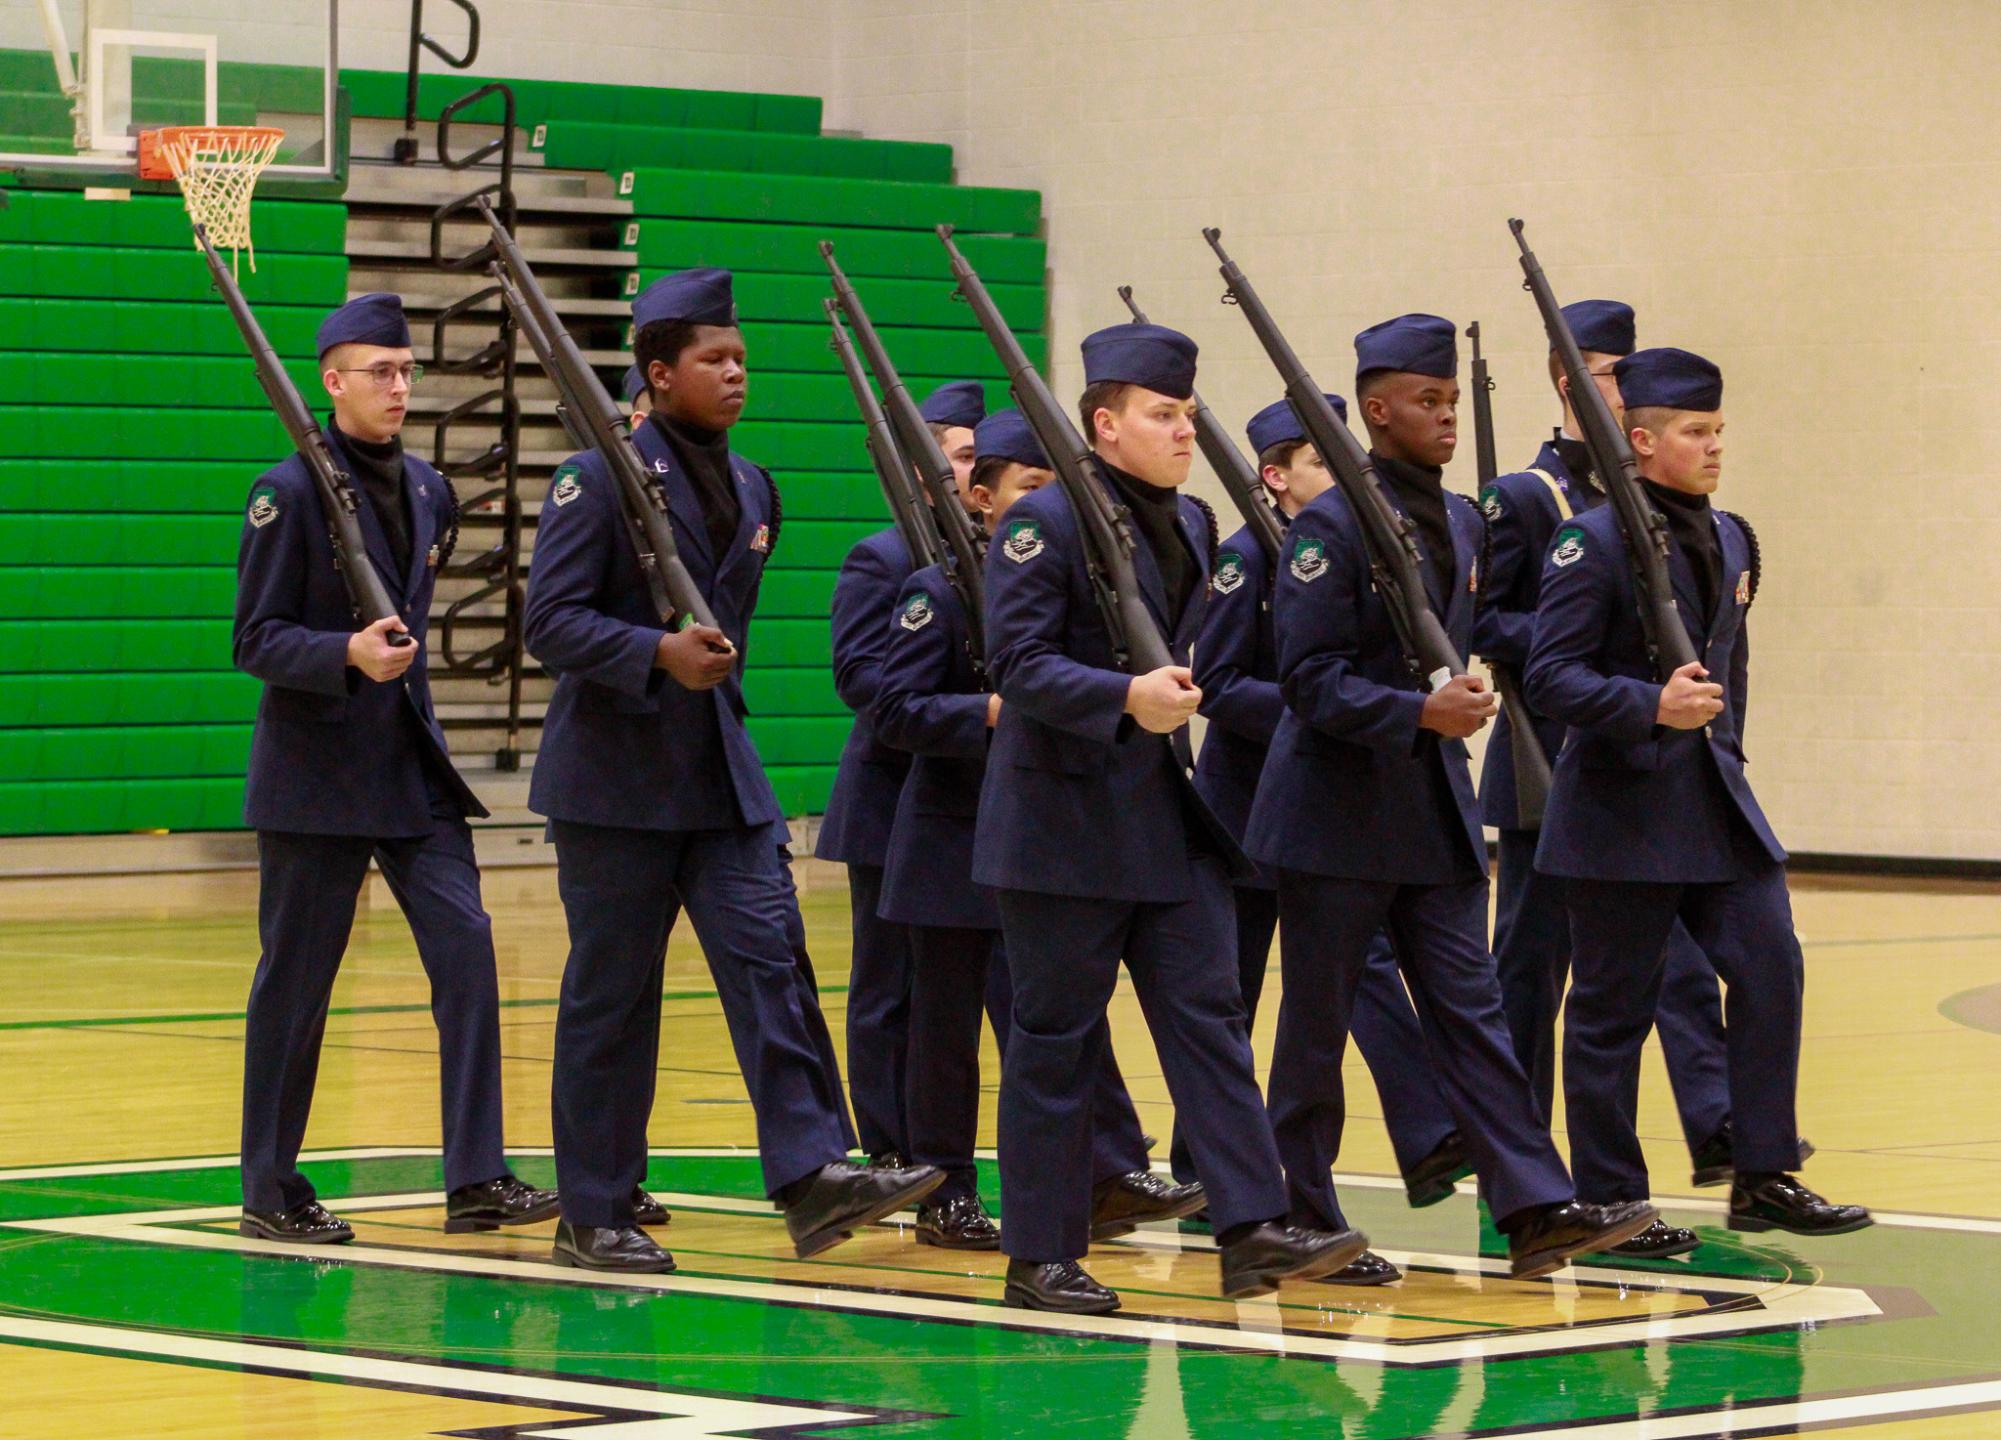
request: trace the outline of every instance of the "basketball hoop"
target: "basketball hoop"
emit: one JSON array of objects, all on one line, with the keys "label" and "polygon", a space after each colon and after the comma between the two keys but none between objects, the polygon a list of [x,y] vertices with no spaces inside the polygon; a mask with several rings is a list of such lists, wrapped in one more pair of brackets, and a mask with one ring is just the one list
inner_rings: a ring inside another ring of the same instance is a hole
[{"label": "basketball hoop", "polygon": [[253,274],[256,269],[250,224],[251,199],[258,176],[274,157],[284,132],[279,128],[235,126],[173,126],[140,133],[138,171],[141,179],[176,179],[192,221],[203,226],[216,248],[229,247],[233,252],[250,251]]}]

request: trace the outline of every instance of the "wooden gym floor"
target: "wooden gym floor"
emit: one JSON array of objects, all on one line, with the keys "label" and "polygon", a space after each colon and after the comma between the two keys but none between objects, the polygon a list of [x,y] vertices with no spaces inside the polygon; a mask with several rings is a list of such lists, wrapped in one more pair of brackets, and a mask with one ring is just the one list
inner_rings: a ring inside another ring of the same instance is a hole
[{"label": "wooden gym floor", "polygon": [[[0,884],[0,1437],[131,1435],[225,1437],[602,1435],[623,1440],[887,1427],[896,1435],[1174,1435],[1539,1436],[1618,1440],[1843,1430],[1861,1440],[2001,1435],[2001,1193],[2001,894],[1982,887],[1801,879],[1793,888],[1809,969],[1801,1122],[1819,1149],[1806,1178],[1828,1194],[1873,1205],[1885,1222],[1860,1235],[1816,1242],[1725,1231],[1716,1190],[1694,1192],[1656,1052],[1646,1073],[1642,1120],[1659,1200],[1709,1242],[1687,1261],[1579,1267],[1549,1282],[1513,1283],[1471,1191],[1422,1213],[1404,1207],[1368,1074],[1351,1053],[1344,1203],[1381,1249],[1411,1267],[1403,1284],[1377,1291],[1292,1287],[1275,1302],[1221,1303],[1208,1236],[1165,1229],[1096,1249],[1089,1264],[1127,1300],[1117,1317],[1071,1321],[1000,1309],[999,1259],[922,1250],[891,1223],[811,1262],[796,1262],[757,1186],[751,1119],[704,964],[685,932],[671,946],[650,1184],[676,1213],[661,1238],[681,1259],[678,1275],[612,1282],[547,1265],[547,1228],[452,1238],[440,1233],[434,1033],[410,934],[379,881],[371,884],[334,1002],[308,1146],[323,1197],[357,1224],[356,1245],[303,1255],[238,1239],[233,1224],[242,1006],[257,955],[254,875],[228,873]],[[521,1174],[549,1183],[549,1059],[565,932],[550,870],[488,872],[501,975],[508,1137]],[[848,952],[845,887],[836,868],[808,862],[800,871],[812,948],[838,1040]],[[1166,1142],[1173,1116],[1134,1000],[1120,991],[1115,1039],[1145,1126]],[[1275,968],[1257,1041],[1267,1059],[1278,984]],[[992,1145],[992,1049],[981,1144]]]}]

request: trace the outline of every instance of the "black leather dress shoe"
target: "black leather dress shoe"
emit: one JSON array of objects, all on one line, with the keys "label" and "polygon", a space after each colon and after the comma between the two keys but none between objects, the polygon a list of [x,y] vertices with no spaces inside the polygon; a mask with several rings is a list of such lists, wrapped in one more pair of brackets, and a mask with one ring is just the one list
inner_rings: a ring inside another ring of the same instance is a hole
[{"label": "black leather dress shoe", "polygon": [[1727,1224],[1732,1231],[1763,1231],[1777,1229],[1805,1236],[1845,1234],[1871,1226],[1874,1220],[1865,1207],[1831,1203],[1789,1175],[1744,1175],[1738,1176],[1733,1184]]},{"label": "black leather dress shoe", "polygon": [[1402,1273],[1397,1266],[1372,1251],[1364,1250],[1360,1255],[1338,1270],[1319,1277],[1322,1283],[1359,1287],[1377,1286],[1395,1282],[1402,1278]]},{"label": "black leather dress shoe", "polygon": [[608,1227],[572,1226],[568,1221],[558,1221],[551,1258],[556,1265],[599,1271],[629,1273],[669,1273],[677,1268],[673,1257],[636,1226]]},{"label": "black leather dress shoe", "polygon": [[992,1251],[1000,1247],[1000,1231],[977,1195],[957,1195],[937,1204],[926,1203],[918,1207],[915,1235],[917,1243],[946,1249]]},{"label": "black leather dress shoe", "polygon": [[1575,1200],[1543,1208],[1508,1235],[1512,1277],[1526,1280],[1555,1272],[1579,1254],[1608,1250],[1639,1234],[1660,1218],[1649,1202],[1637,1201],[1600,1205]]},{"label": "black leather dress shoe", "polygon": [[908,1162],[901,1152],[893,1149],[870,1155],[867,1163],[871,1168],[888,1169],[901,1169],[907,1167]]},{"label": "black leather dress shoe", "polygon": [[555,1216],[559,1209],[558,1192],[531,1187],[510,1173],[479,1184],[461,1187],[447,1195],[445,1233],[454,1234],[492,1230],[500,1227],[535,1223]]},{"label": "black leather dress shoe", "polygon": [[[1691,1185],[1702,1188],[1718,1186],[1731,1182],[1734,1173],[1732,1125],[1727,1119],[1719,1130],[1692,1151]],[[1799,1165],[1803,1167],[1816,1152],[1811,1141],[1803,1137],[1799,1140]]]},{"label": "black leather dress shoe", "polygon": [[1272,1293],[1284,1279],[1321,1279],[1344,1268],[1367,1250],[1367,1237],[1357,1230],[1327,1231],[1267,1222],[1220,1248],[1221,1287],[1224,1298],[1239,1300]]},{"label": "black leather dress shoe", "polygon": [[244,1208],[239,1223],[239,1235],[288,1243],[311,1244],[333,1244],[351,1242],[354,1237],[351,1227],[314,1200],[280,1211],[261,1211]]},{"label": "black leather dress shoe", "polygon": [[924,1199],[946,1179],[944,1172],[935,1166],[922,1165],[897,1168],[866,1166],[839,1160],[822,1167],[806,1179],[805,1188],[784,1206],[785,1221],[799,1259],[808,1258],[850,1238],[853,1231]]},{"label": "black leather dress shoe", "polygon": [[640,1187],[635,1186],[632,1201],[635,1224],[644,1227],[666,1226],[671,1220],[671,1213],[654,1197]]},{"label": "black leather dress shoe", "polygon": [[1095,1281],[1075,1260],[1041,1263],[1011,1259],[1007,1268],[1003,1302],[1007,1307],[1086,1315],[1111,1313],[1121,1307],[1118,1294]]},{"label": "black leather dress shoe", "polygon": [[1179,1219],[1196,1213],[1206,1206],[1206,1194],[1199,1182],[1179,1184],[1150,1170],[1136,1170],[1104,1179],[1094,1184],[1090,1236],[1093,1242],[1108,1240],[1131,1233],[1141,1223]]},{"label": "black leather dress shoe", "polygon": [[1455,1182],[1472,1174],[1473,1168],[1466,1156],[1462,1137],[1455,1131],[1446,1136],[1432,1151],[1403,1174],[1409,1205],[1413,1208],[1424,1208],[1441,1202],[1453,1195]]},{"label": "black leather dress shoe", "polygon": [[1661,1259],[1684,1255],[1698,1248],[1699,1238],[1694,1231],[1657,1219],[1634,1236],[1611,1247],[1607,1253],[1628,1258]]}]

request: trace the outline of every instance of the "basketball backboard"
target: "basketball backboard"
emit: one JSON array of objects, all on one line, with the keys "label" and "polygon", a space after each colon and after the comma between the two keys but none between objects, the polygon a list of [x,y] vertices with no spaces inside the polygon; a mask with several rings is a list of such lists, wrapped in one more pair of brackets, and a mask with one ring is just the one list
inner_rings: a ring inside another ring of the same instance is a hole
[{"label": "basketball backboard", "polygon": [[0,0],[0,167],[77,174],[107,184],[136,172],[138,131],[174,124],[270,125],[286,132],[268,181],[330,179],[339,163],[335,100],[338,81],[337,0]]}]

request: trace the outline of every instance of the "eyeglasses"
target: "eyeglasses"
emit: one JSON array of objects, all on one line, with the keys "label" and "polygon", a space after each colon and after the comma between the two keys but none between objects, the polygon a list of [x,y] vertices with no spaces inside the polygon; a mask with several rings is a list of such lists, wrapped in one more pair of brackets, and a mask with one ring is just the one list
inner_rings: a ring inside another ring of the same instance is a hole
[{"label": "eyeglasses", "polygon": [[378,389],[389,389],[399,377],[407,385],[414,386],[424,375],[424,367],[420,364],[406,362],[400,365],[385,361],[366,368],[339,369],[337,373],[367,374]]}]

